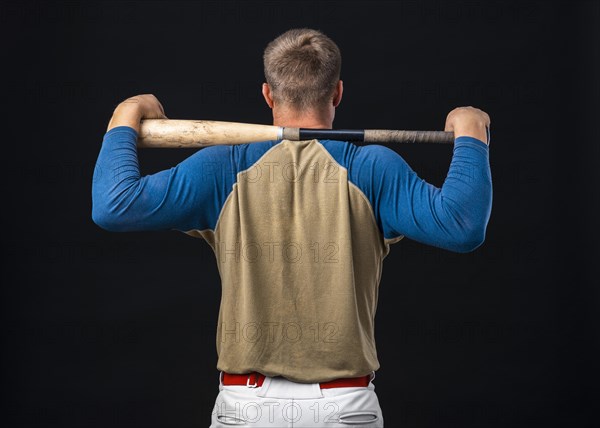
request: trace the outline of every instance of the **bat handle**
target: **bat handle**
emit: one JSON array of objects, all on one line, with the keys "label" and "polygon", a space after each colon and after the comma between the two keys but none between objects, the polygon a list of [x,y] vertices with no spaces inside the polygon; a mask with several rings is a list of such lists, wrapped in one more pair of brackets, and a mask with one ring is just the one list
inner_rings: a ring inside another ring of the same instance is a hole
[{"label": "bat handle", "polygon": [[421,131],[399,130],[365,130],[364,141],[366,143],[439,143],[450,144],[454,142],[454,132],[436,131]]},{"label": "bat handle", "polygon": [[443,143],[450,144],[454,142],[454,133],[441,131],[417,131],[395,130],[343,130],[292,128],[285,127],[282,131],[282,138],[295,141],[313,139],[332,139],[344,141],[348,141],[370,143]]}]

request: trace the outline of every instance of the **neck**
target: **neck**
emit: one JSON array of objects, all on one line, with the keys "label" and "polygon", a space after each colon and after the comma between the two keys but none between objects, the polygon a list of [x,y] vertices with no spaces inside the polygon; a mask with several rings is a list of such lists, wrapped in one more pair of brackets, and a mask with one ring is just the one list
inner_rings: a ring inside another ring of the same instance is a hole
[{"label": "neck", "polygon": [[273,108],[273,124],[276,126],[300,128],[325,129],[332,129],[334,114],[334,110],[332,107],[331,111],[321,111],[314,109],[300,112],[296,110],[284,108]]}]

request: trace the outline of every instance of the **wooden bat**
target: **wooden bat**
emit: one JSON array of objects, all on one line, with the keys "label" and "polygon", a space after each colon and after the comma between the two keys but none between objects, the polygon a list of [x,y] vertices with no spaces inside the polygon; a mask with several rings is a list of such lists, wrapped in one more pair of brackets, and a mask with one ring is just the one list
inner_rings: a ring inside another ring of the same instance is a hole
[{"label": "wooden bat", "polygon": [[454,132],[432,131],[378,130],[340,130],[295,128],[266,125],[219,121],[197,120],[147,119],[141,122],[138,143],[138,147],[145,148],[200,148],[215,145],[230,145],[284,139],[295,141],[315,139],[328,139],[357,142],[372,143],[454,143]]}]

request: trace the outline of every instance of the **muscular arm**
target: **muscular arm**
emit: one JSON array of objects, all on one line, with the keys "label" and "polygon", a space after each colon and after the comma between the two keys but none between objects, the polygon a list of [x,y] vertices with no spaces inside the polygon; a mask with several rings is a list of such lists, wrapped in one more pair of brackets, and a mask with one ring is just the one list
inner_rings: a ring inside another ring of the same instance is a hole
[{"label": "muscular arm", "polygon": [[151,175],[141,176],[139,168],[136,145],[137,131],[127,126],[117,126],[105,134],[96,165],[92,187],[92,220],[106,230],[119,232],[126,231],[141,231],[173,229],[183,231],[195,229],[203,230],[214,227],[220,206],[219,201],[228,190],[225,177],[231,170],[228,163],[227,147],[222,146],[208,147],[197,152],[174,167]]},{"label": "muscular arm", "polygon": [[447,123],[446,130],[453,130],[456,134],[453,156],[446,178],[440,189],[420,178],[397,153],[383,146],[363,146],[358,162],[351,173],[352,179],[357,181],[372,202],[377,219],[386,239],[391,239],[404,236],[422,243],[458,252],[469,252],[480,246],[484,240],[492,203],[492,187],[489,157],[488,137],[486,127],[489,123],[482,115],[474,116],[468,111],[457,109],[453,120],[459,117],[457,121]]},{"label": "muscular arm", "polygon": [[207,148],[199,151],[173,168],[142,177],[139,168],[137,152],[137,139],[139,128],[139,122],[142,118],[157,117],[164,117],[164,111],[156,99],[149,95],[136,96],[138,102],[123,102],[116,108],[105,135],[95,168],[92,186],[92,220],[104,229],[112,231],[133,231],[174,229],[184,231],[211,227],[217,208],[215,197],[220,175],[226,168],[220,168],[218,164],[223,162],[223,157],[218,155],[220,148]]},{"label": "muscular arm", "polygon": [[402,235],[423,243],[458,252],[466,252],[474,250],[484,241],[485,233],[491,210],[492,194],[491,176],[488,159],[488,147],[482,141],[463,135],[455,140],[454,155],[446,179],[440,189],[422,179],[395,153],[387,153],[379,163],[384,172],[380,184],[382,193],[379,203],[380,215],[383,229],[387,238],[391,238]]}]

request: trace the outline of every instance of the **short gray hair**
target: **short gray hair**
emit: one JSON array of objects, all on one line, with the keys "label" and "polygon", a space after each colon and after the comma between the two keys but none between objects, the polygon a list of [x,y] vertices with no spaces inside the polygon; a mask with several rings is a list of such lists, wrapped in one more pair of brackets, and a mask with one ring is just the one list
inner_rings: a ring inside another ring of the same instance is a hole
[{"label": "short gray hair", "polygon": [[302,27],[301,29],[292,29],[282,34],[268,44],[263,54],[265,78],[271,89],[271,93],[274,101],[288,105],[300,111],[325,105],[333,94],[340,78],[341,66],[341,55],[338,46],[328,37],[319,31]]}]

